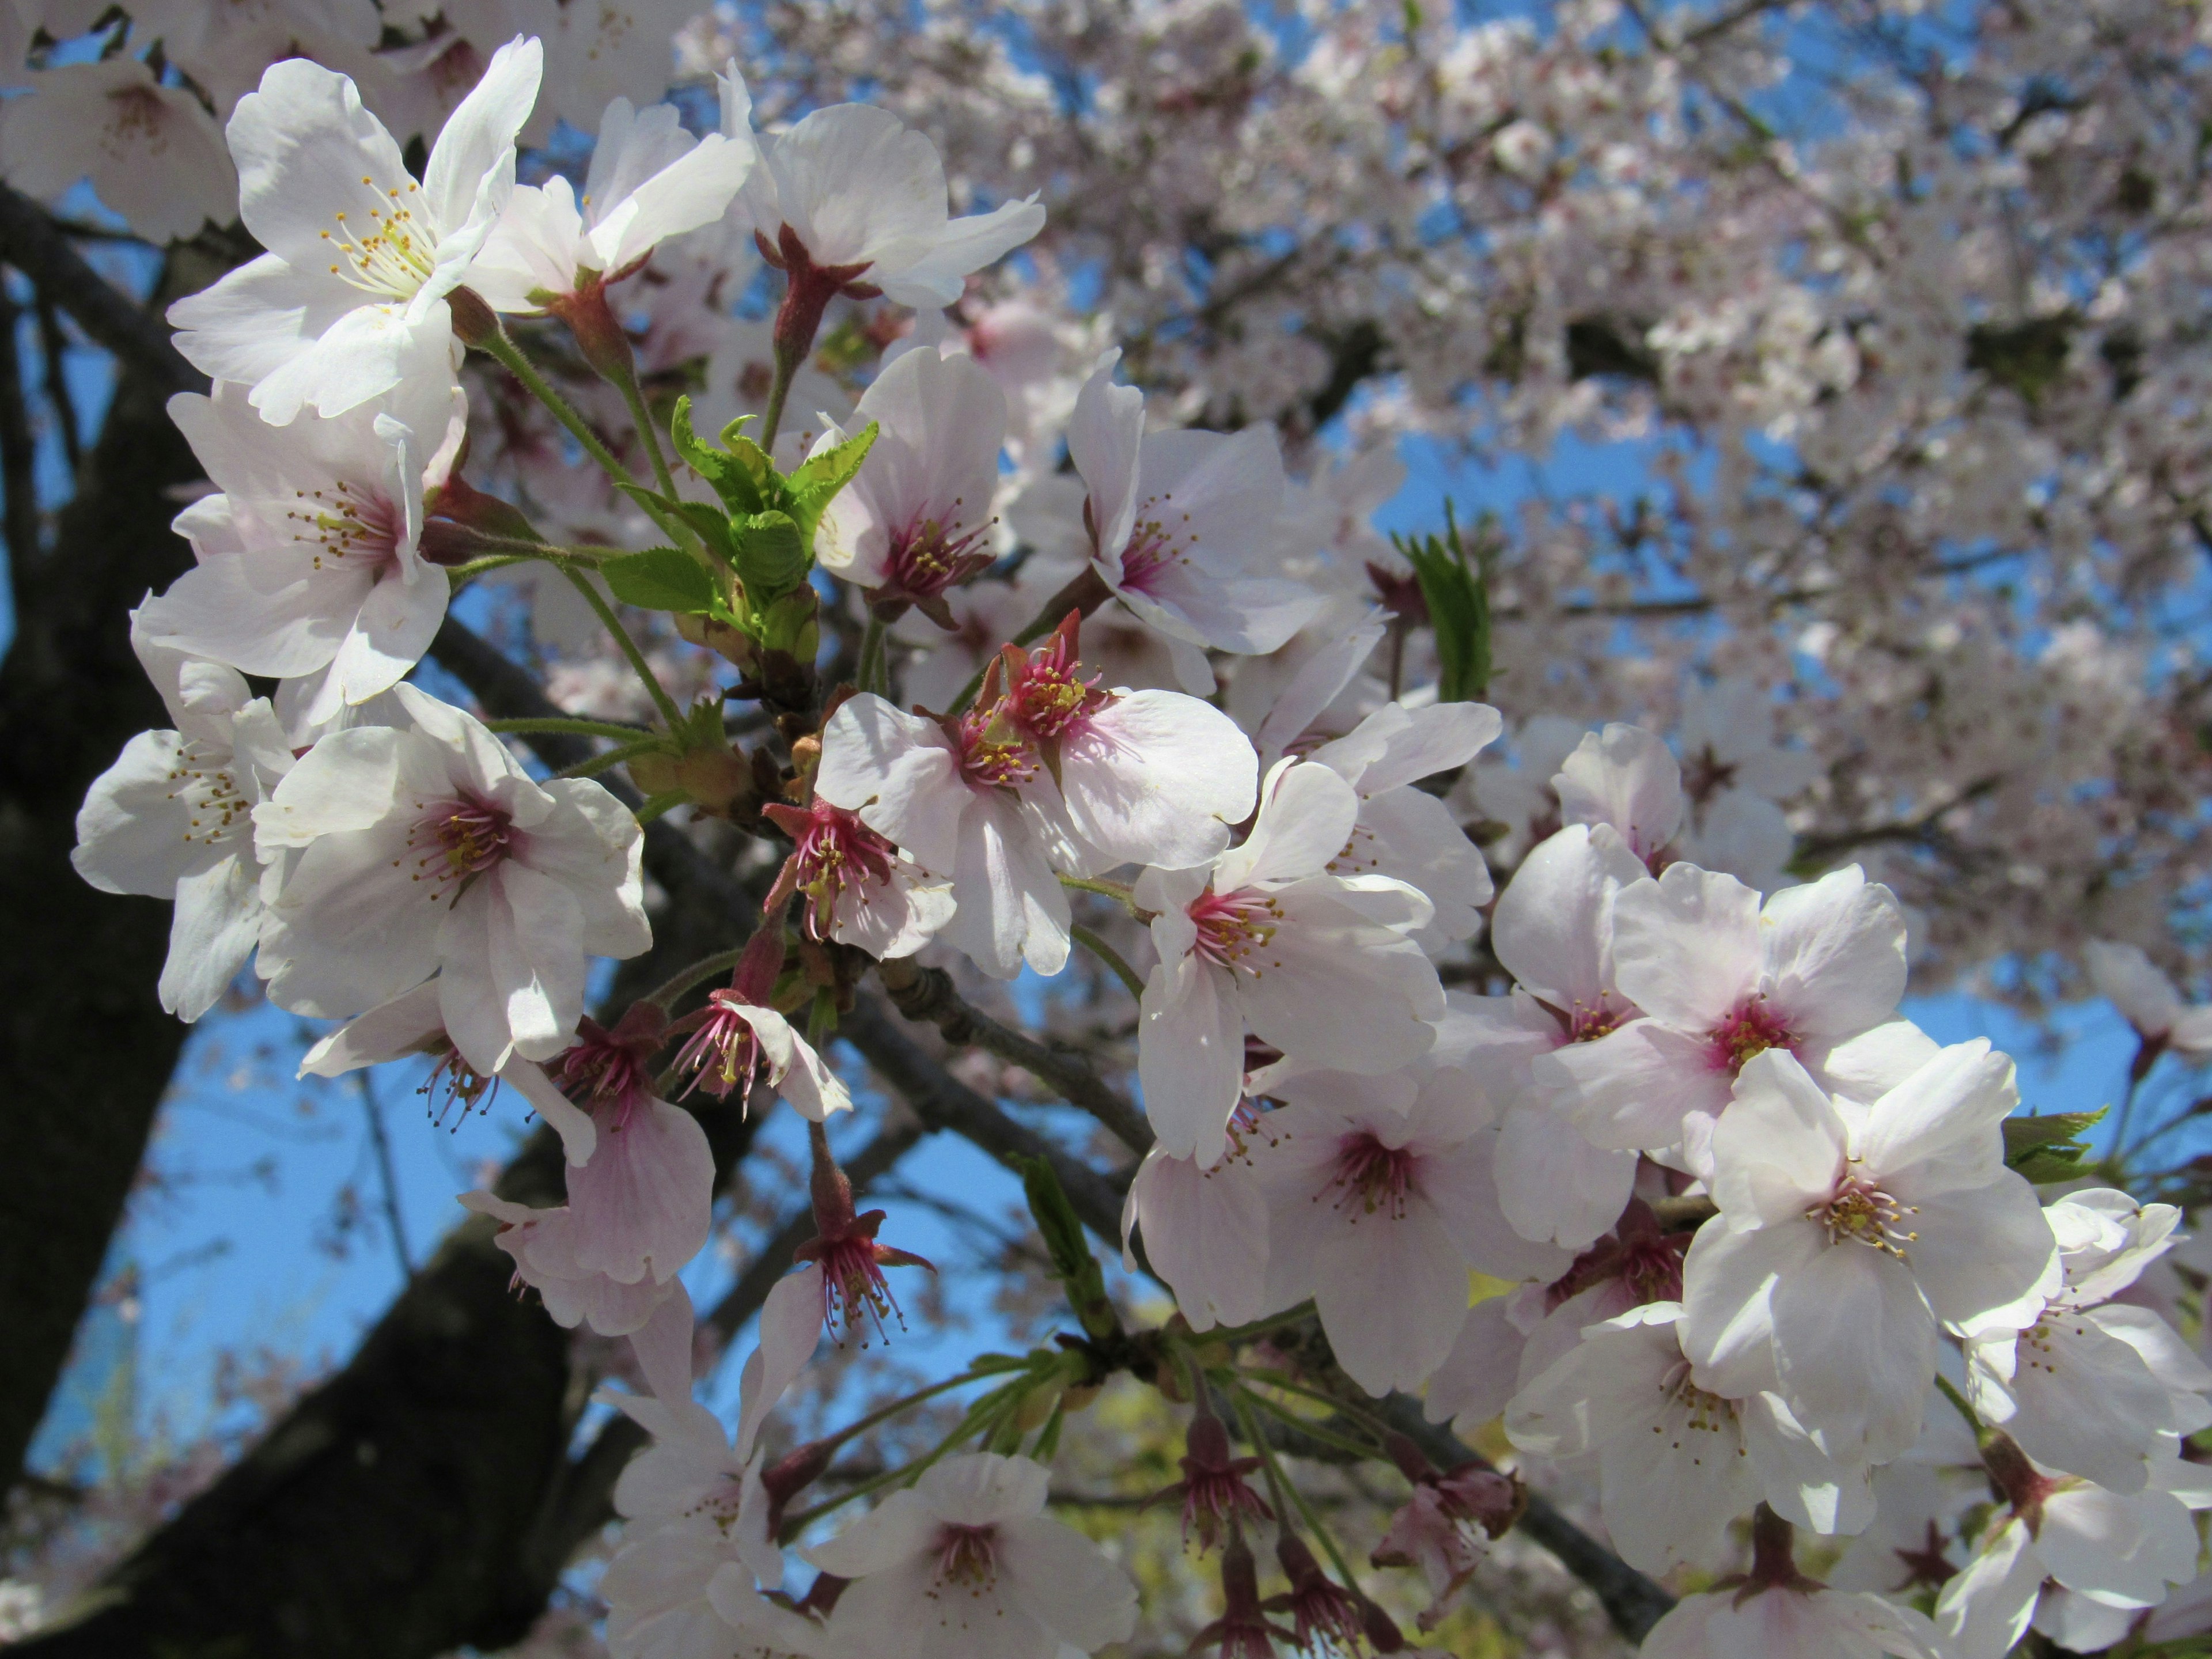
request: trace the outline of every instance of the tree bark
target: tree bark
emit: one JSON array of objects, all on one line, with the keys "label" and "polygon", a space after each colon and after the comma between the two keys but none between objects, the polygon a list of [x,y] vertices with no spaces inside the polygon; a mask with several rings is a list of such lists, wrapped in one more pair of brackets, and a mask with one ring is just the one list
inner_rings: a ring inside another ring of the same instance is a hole
[{"label": "tree bark", "polygon": [[128,644],[128,611],[148,590],[163,586],[191,562],[185,545],[167,529],[178,505],[164,490],[201,476],[198,463],[163,409],[171,385],[150,372],[126,368],[74,499],[61,513],[52,550],[10,547],[16,634],[0,672],[0,913],[9,919],[12,948],[0,953],[0,997],[11,1062],[9,1097],[0,1115],[0,1169],[10,1172],[9,1198],[0,1207],[0,1327],[8,1332],[8,1361],[0,1366],[0,1488],[12,1487],[102,1266],[186,1030],[159,1006],[155,988],[166,952],[171,907],[154,900],[105,895],[85,884],[70,866],[76,812],[88,787],[136,732],[170,723]]}]

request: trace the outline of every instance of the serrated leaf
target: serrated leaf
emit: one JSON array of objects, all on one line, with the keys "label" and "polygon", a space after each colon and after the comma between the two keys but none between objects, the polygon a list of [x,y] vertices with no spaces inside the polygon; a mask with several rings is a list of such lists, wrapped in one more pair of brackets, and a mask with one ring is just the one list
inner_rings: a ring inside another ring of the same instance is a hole
[{"label": "serrated leaf", "polygon": [[733,545],[733,563],[757,610],[804,585],[811,563],[811,549],[791,515],[779,511],[769,511],[732,520],[729,528]]},{"label": "serrated leaf", "polygon": [[2007,1165],[2035,1185],[2075,1179],[2086,1172],[2092,1152],[2087,1142],[2087,1133],[2107,1115],[2106,1108],[2094,1112],[2051,1114],[2007,1118],[2002,1124]]},{"label": "serrated leaf", "polygon": [[617,481],[614,486],[649,513],[671,514],[678,509],[679,503],[645,486],[627,481]]},{"label": "serrated leaf", "polygon": [[671,422],[671,439],[681,456],[715,491],[730,512],[754,513],[761,510],[763,505],[757,481],[739,457],[708,445],[698,438],[691,424],[690,398],[678,398]]},{"label": "serrated leaf", "polygon": [[793,515],[809,541],[824,508],[855,477],[878,434],[878,425],[872,422],[862,432],[806,460],[788,479],[788,490],[794,507]]},{"label": "serrated leaf", "polygon": [[618,600],[643,609],[695,614],[709,613],[720,598],[712,578],[692,556],[672,548],[659,548],[605,561],[598,568]]},{"label": "serrated leaf", "polygon": [[675,504],[676,514],[697,533],[709,550],[727,563],[736,563],[736,546],[733,538],[732,520],[718,508],[702,502],[681,501]]}]

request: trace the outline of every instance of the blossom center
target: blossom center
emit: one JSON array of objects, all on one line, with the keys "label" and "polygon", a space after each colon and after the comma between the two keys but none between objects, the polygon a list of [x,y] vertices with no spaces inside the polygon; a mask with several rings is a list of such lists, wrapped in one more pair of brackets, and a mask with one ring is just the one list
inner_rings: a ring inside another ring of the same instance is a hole
[{"label": "blossom center", "polygon": [[1609,1034],[1621,1024],[1622,1013],[1603,998],[1595,1004],[1586,1004],[1578,1000],[1565,1018],[1568,1042],[1595,1042]]},{"label": "blossom center", "polygon": [[1015,787],[1028,781],[1036,772],[1036,757],[1026,739],[1006,720],[1003,708],[995,705],[989,710],[972,708],[961,717],[955,734],[962,775],[972,785],[986,787]]},{"label": "blossom center", "polygon": [[[1732,1431],[1736,1424],[1736,1407],[1733,1401],[1698,1387],[1691,1379],[1691,1366],[1686,1359],[1672,1369],[1661,1385],[1668,1396],[1682,1407],[1685,1416],[1681,1427],[1691,1432],[1714,1433]],[[1678,1441],[1674,1449],[1684,1449]],[[1655,1432],[1662,1431],[1655,1425]]]},{"label": "blossom center", "polygon": [[1217,966],[1257,974],[1261,969],[1248,965],[1244,959],[1255,950],[1267,945],[1280,921],[1280,908],[1266,895],[1249,888],[1218,896],[1210,889],[1191,902],[1186,912],[1197,930],[1193,949],[1202,960]]},{"label": "blossom center", "polygon": [[986,542],[989,524],[968,529],[961,516],[962,501],[956,499],[942,518],[918,513],[904,527],[890,533],[886,556],[886,591],[914,598],[932,598],[962,581],[994,561]]},{"label": "blossom center", "polygon": [[1408,1198],[1416,1189],[1419,1160],[1408,1148],[1387,1146],[1370,1132],[1346,1135],[1340,1144],[1336,1172],[1328,1190],[1340,1190],[1340,1210],[1356,1201],[1364,1215],[1385,1214],[1394,1220],[1404,1218]]},{"label": "blossom center", "polygon": [[246,799],[230,767],[215,759],[218,752],[189,739],[180,745],[175,766],[168,775],[169,799],[183,801],[186,808],[185,842],[213,846],[250,827],[251,802]]},{"label": "blossom center", "polygon": [[890,884],[894,866],[895,849],[889,841],[866,826],[854,813],[817,799],[808,820],[795,837],[796,885],[809,897],[808,917],[816,938],[827,937],[837,902],[848,887]]},{"label": "blossom center", "polygon": [[470,880],[498,866],[513,854],[514,836],[510,816],[500,808],[465,797],[431,807],[410,835],[409,848],[420,850],[410,879],[432,884],[434,895],[441,897],[449,884],[465,887]]},{"label": "blossom center", "polygon": [[380,493],[360,490],[340,480],[327,489],[295,490],[301,505],[287,511],[301,540],[314,544],[313,569],[366,568],[378,575],[398,563],[398,547],[404,531],[403,515],[397,506]]},{"label": "blossom center", "polygon": [[1188,562],[1190,547],[1194,544],[1188,513],[1177,513],[1172,507],[1172,494],[1148,500],[1139,507],[1139,517],[1121,556],[1121,587],[1149,595],[1155,593],[1178,565]]},{"label": "blossom center", "polygon": [[947,1524],[939,1536],[938,1578],[942,1582],[963,1585],[977,1593],[988,1587],[995,1577],[995,1527]]},{"label": "blossom center", "polygon": [[[411,299],[431,277],[435,269],[435,238],[416,222],[409,199],[420,191],[420,185],[410,178],[402,185],[382,187],[383,204],[365,210],[366,228],[343,211],[335,212],[333,227],[319,233],[335,259],[328,270],[356,289],[398,299]],[[372,177],[364,175],[361,184],[372,191],[379,189]]]},{"label": "blossom center", "polygon": [[1741,1002],[1711,1029],[1708,1034],[1708,1065],[1711,1070],[1736,1075],[1747,1060],[1770,1048],[1790,1047],[1793,1035],[1779,1014],[1770,1007],[1763,995],[1753,995]]},{"label": "blossom center", "polygon": [[1823,1224],[1830,1245],[1850,1241],[1872,1247],[1901,1261],[1907,1261],[1906,1247],[1917,1241],[1917,1235],[1905,1224],[1909,1217],[1917,1214],[1917,1207],[1903,1204],[1879,1187],[1869,1176],[1848,1173],[1838,1181],[1830,1199],[1808,1211],[1808,1218]]},{"label": "blossom center", "polygon": [[723,1099],[742,1086],[747,1092],[763,1060],[751,1022],[737,1010],[750,1004],[730,989],[711,991],[701,1022],[672,1062],[676,1073],[691,1078],[683,1092],[685,1096],[703,1086],[714,1098]]}]

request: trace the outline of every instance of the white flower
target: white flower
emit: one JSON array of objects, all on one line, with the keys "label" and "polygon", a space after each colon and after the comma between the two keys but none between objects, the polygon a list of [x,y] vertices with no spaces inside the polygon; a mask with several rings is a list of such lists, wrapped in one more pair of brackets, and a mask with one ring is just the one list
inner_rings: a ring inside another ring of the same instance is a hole
[{"label": "white flower", "polygon": [[414,727],[359,727],[322,739],[255,811],[256,839],[264,856],[282,848],[303,848],[273,909],[261,964],[275,1000],[293,1011],[340,1017],[390,998],[439,970],[442,1019],[456,1047],[479,1073],[494,1073],[513,1053],[548,1059],[568,1043],[581,1013],[586,956],[635,956],[651,943],[642,906],[641,833],[632,816],[592,780],[534,781],[503,745],[472,718],[404,684],[394,689]]},{"label": "white flower", "polygon": [[1656,1151],[1680,1144],[1683,1167],[1701,1176],[1709,1171],[1705,1143],[1727,1106],[1739,1067],[1753,1055],[1776,1048],[1794,1054],[1818,1079],[1855,1098],[1869,1098],[1926,1056],[1928,1042],[1894,1013],[1907,978],[1905,919],[1888,888],[1867,883],[1856,865],[1765,900],[1732,877],[1675,863],[1659,877],[1622,888],[1613,905],[1613,973],[1620,992],[1644,1012],[1595,1042],[1567,1047],[1534,1063],[1538,1079],[1580,1093],[1579,1121],[1596,1145]]},{"label": "white flower", "polygon": [[1639,1160],[1635,1150],[1599,1146],[1583,1133],[1573,1112],[1580,1091],[1551,1080],[1539,1086],[1531,1073],[1534,1058],[1569,1044],[1594,1042],[1642,1013],[1614,983],[1613,908],[1620,890],[1644,878],[1644,867],[1610,826],[1577,823],[1546,839],[1525,856],[1496,906],[1490,931],[1492,951],[1517,982],[1511,1005],[1493,1012],[1492,1048],[1525,1053],[1502,1123],[1497,1168],[1498,1194],[1506,1216],[1524,1236],[1579,1248],[1611,1229],[1630,1194]]},{"label": "white flower", "polygon": [[272,428],[248,406],[242,386],[218,382],[212,397],[179,393],[168,407],[218,492],[199,498],[179,514],[174,527],[191,544],[198,565],[144,608],[145,626],[157,642],[274,678],[318,676],[305,714],[319,723],[391,688],[423,656],[445,613],[450,589],[447,574],[418,553],[426,489],[442,485],[466,428],[464,400],[458,389],[436,382],[399,388],[388,407],[367,404],[335,418],[307,417]]},{"label": "white flower", "polygon": [[805,897],[805,919],[811,936],[853,945],[881,960],[912,955],[950,921],[956,908],[949,884],[931,876],[852,812],[818,798],[805,809],[769,802],[763,811],[793,837],[796,887]]},{"label": "white flower", "polygon": [[2162,1603],[2170,1586],[2195,1577],[2200,1542],[2191,1511],[2212,1506],[2212,1492],[2201,1467],[2181,1461],[2175,1439],[2162,1437],[2146,1489],[2126,1496],[2075,1478],[2052,1479],[2034,1469],[2022,1471],[2012,1508],[1988,1523],[1966,1567],[1944,1586],[1936,1605],[1937,1621],[1961,1659],[2002,1659],[2033,1625],[2071,1651],[2094,1651],[2124,1637],[2140,1610]]},{"label": "white flower", "polygon": [[1606,1532],[1626,1560],[1650,1573],[1711,1561],[1729,1523],[1762,1498],[1787,1520],[1825,1533],[1853,1532],[1871,1520],[1875,1509],[1865,1467],[1840,1464],[1822,1453],[1771,1389],[1735,1398],[1708,1391],[1680,1347],[1678,1303],[1650,1304],[1586,1330],[1580,1345],[1522,1388],[1505,1415],[1505,1432],[1523,1452],[1564,1458],[1596,1455]]},{"label": "white flower", "polygon": [[2172,1048],[2193,1060],[2212,1054],[2212,1006],[2192,1007],[2184,1002],[2171,981],[2137,945],[2093,939],[2083,945],[2083,959],[2094,989],[2116,1006],[2145,1044]]},{"label": "white flower", "polygon": [[1114,594],[1173,644],[1177,677],[1186,690],[1203,696],[1214,689],[1202,647],[1257,655],[1277,650],[1315,615],[1322,599],[1303,584],[1257,572],[1273,568],[1278,550],[1273,532],[1286,484],[1273,429],[1256,425],[1233,434],[1191,430],[1146,433],[1143,392],[1111,383],[1117,352],[1100,363],[1079,395],[1067,432],[1069,455],[1089,492],[1085,509],[1093,569]]},{"label": "white flower", "polygon": [[335,416],[409,380],[449,384],[456,359],[447,295],[462,284],[514,185],[514,139],[536,97],[543,58],[535,39],[501,47],[481,82],[444,125],[419,185],[406,171],[398,143],[362,103],[352,80],[301,58],[270,66],[257,92],[240,100],[227,132],[240,178],[240,216],[268,252],[170,308],[179,350],[210,376],[252,386],[252,404],[271,423],[289,424],[304,406]]},{"label": "white flower", "polygon": [[1890,1655],[1905,1659],[1951,1659],[1942,1637],[1924,1615],[1869,1593],[1840,1591],[1814,1584],[1806,1589],[1771,1588],[1748,1594],[1728,1589],[1686,1596],[1651,1630],[1639,1650],[1644,1659],[1859,1659]]},{"label": "white flower", "polygon": [[1136,1590],[1127,1577],[1081,1534],[1042,1514],[1049,1483],[1047,1468],[1027,1459],[967,1453],[930,1466],[912,1488],[898,1491],[830,1541],[801,1552],[815,1566],[854,1581],[842,1591],[828,1626],[831,1650],[839,1656],[899,1654],[902,1659],[1057,1659],[1066,1646],[1091,1651],[1128,1638],[1135,1626]]},{"label": "white flower", "polygon": [[2045,1211],[2058,1243],[2065,1283],[2027,1329],[1979,1329],[1966,1339],[1970,1397],[1983,1421],[2001,1425],[2039,1463],[2091,1480],[2118,1493],[2142,1491],[2161,1435],[2191,1432],[2212,1424],[2212,1406],[2204,1399],[2212,1375],[2162,1317],[2150,1310],[2112,1301],[2171,1242],[2180,1212],[2170,1205],[2137,1206],[2124,1192],[2095,1188],[2055,1200]]},{"label": "white flower", "polygon": [[1510,1279],[1565,1267],[1567,1257],[1518,1238],[1493,1207],[1488,1111],[1468,1074],[1446,1067],[1419,1079],[1406,1072],[1376,1078],[1312,1071],[1272,1086],[1290,1103],[1263,1118],[1254,1148],[1255,1164],[1268,1197],[1267,1307],[1289,1306],[1310,1294],[1337,1360],[1352,1379],[1375,1395],[1418,1388],[1444,1362],[1466,1318],[1469,1268]]},{"label": "white flower", "polygon": [[[995,560],[992,514],[1006,428],[1006,400],[994,379],[971,358],[921,349],[905,353],[884,368],[860,398],[854,424],[878,423],[878,435],[857,475],[823,512],[814,547],[822,566],[884,603],[914,603],[946,629],[956,625],[942,595]],[[845,433],[833,426],[817,442],[823,448],[845,441]]]},{"label": "white flower", "polygon": [[[948,306],[961,297],[966,276],[1034,237],[1044,224],[1045,212],[1033,196],[978,216],[950,220],[943,167],[934,144],[887,111],[849,102],[815,110],[781,134],[760,139],[760,161],[748,178],[739,201],[771,248],[787,229],[815,266],[842,270],[846,281],[862,280],[899,304],[920,307]],[[750,100],[734,73],[723,82],[724,132],[750,133]]]},{"label": "white flower", "polygon": [[36,94],[0,105],[0,170],[15,188],[51,204],[87,178],[104,205],[124,219],[134,234],[158,245],[198,234],[204,222],[228,223],[234,212],[236,176],[215,123],[191,90],[162,84],[142,60],[125,55],[95,62],[64,64],[28,77]]},{"label": "white flower", "polygon": [[1406,884],[1375,875],[1345,879],[1325,872],[1350,836],[1359,803],[1351,787],[1328,768],[1284,761],[1269,774],[1256,823],[1243,843],[1196,870],[1146,870],[1135,886],[1136,902],[1156,913],[1151,932],[1159,957],[1140,998],[1139,1071],[1147,1115],[1168,1153],[1212,1165],[1225,1146],[1226,1125],[1241,1094],[1245,1024],[1291,1060],[1364,1074],[1400,1068],[1430,1048],[1445,1003],[1434,967],[1409,935],[1431,920],[1428,901]]},{"label": "white flower", "polygon": [[1020,747],[994,736],[989,712],[975,709],[944,724],[904,714],[873,694],[861,694],[841,705],[825,728],[816,789],[821,799],[848,811],[933,872],[951,875],[956,908],[942,935],[989,974],[1011,979],[1025,963],[1040,975],[1056,975],[1066,964],[1069,945],[1067,901],[1047,855],[1042,826],[1012,787],[1034,770]]},{"label": "white flower", "polygon": [[1435,919],[1413,936],[1425,949],[1437,950],[1477,933],[1494,890],[1488,866],[1443,800],[1414,786],[1422,779],[1465,766],[1502,732],[1502,719],[1493,708],[1473,702],[1441,703],[1413,710],[1392,702],[1367,717],[1351,733],[1315,750],[1307,758],[1335,771],[1353,787],[1362,803],[1352,836],[1328,869],[1338,875],[1379,874],[1401,879],[1423,892],[1435,908]]},{"label": "white flower", "polygon": [[580,201],[568,179],[556,174],[544,186],[516,186],[470,270],[467,284],[497,312],[540,310],[550,298],[568,295],[594,280],[614,281],[635,268],[660,241],[720,218],[755,161],[749,139],[714,133],[697,140],[682,129],[677,107],[661,103],[637,112],[627,99],[617,98],[605,110]]},{"label": "white flower", "polygon": [[157,988],[163,1009],[188,1022],[198,1019],[223,994],[262,939],[269,892],[253,843],[251,812],[292,766],[291,744],[268,700],[251,697],[245,678],[233,669],[155,644],[142,624],[143,606],[132,615],[131,643],[178,726],[144,732],[131,739],[112,766],[91,785],[77,817],[73,866],[85,880],[104,891],[169,898],[175,902],[169,950]]},{"label": "white flower", "polygon": [[1790,1054],[1769,1049],[1745,1065],[1734,1103],[1714,1133],[1712,1189],[1721,1213],[1698,1231],[1684,1265],[1684,1347],[1719,1391],[1738,1395],[1764,1385],[1772,1366],[1791,1412],[1833,1457],[1885,1462],[1913,1443],[1933,1376],[1937,1321],[1964,1326],[2057,1287],[2057,1256],[2031,1187],[2005,1166],[2000,1122],[2017,1102],[2012,1063],[1979,1040],[1948,1048],[1868,1108],[1832,1098]]},{"label": "white flower", "polygon": [[1764,688],[1741,678],[1711,684],[1694,681],[1685,692],[1679,735],[1682,755],[1682,787],[1688,813],[1675,848],[1680,855],[1706,868],[1727,871],[1755,887],[1768,890],[1788,883],[1784,871],[1796,840],[1778,802],[1801,793],[1820,771],[1816,758],[1802,750],[1784,747],[1772,741],[1776,705]]},{"label": "white flower", "polygon": [[[675,32],[698,14],[696,0],[592,0],[589,4],[567,0],[555,6],[540,0],[536,9],[546,15],[546,94],[551,114],[580,128],[617,96],[640,106],[658,98],[669,87],[673,75]],[[456,0],[447,0],[449,15],[456,8]]]},{"label": "white flower", "polygon": [[1600,733],[1586,733],[1551,781],[1565,823],[1610,824],[1639,860],[1650,866],[1677,836],[1685,811],[1679,763],[1661,737],[1640,727],[1612,722]]},{"label": "white flower", "polygon": [[139,0],[131,8],[135,35],[159,39],[163,58],[185,70],[211,97],[218,114],[227,114],[271,63],[296,55],[326,62],[363,56],[378,42],[382,23],[374,0],[228,0],[210,6],[203,0]]}]

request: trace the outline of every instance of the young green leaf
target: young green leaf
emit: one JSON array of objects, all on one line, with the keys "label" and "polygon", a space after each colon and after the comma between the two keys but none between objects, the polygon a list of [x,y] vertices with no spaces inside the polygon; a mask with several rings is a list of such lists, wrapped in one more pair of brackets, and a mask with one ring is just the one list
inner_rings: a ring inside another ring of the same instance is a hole
[{"label": "young green leaf", "polygon": [[1090,1249],[1082,1228],[1048,1160],[1042,1158],[1013,1160],[1022,1176],[1024,1193],[1057,1277],[1066,1289],[1071,1305],[1088,1335],[1100,1340],[1121,1329],[1119,1316],[1106,1293],[1102,1270]]},{"label": "young green leaf", "polygon": [[756,610],[803,585],[812,563],[811,548],[791,514],[773,510],[733,519],[729,526],[733,543],[733,563]]},{"label": "young green leaf", "polygon": [[856,476],[878,436],[879,427],[873,422],[859,434],[807,460],[789,477],[788,489],[795,517],[809,543],[823,509]]},{"label": "young green leaf", "polygon": [[720,598],[712,578],[694,556],[678,550],[663,547],[608,560],[598,567],[617,600],[644,609],[684,613],[706,613],[712,610]]},{"label": "young green leaf", "polygon": [[697,437],[691,422],[690,398],[679,398],[671,421],[671,437],[679,454],[715,491],[731,513],[755,513],[763,507],[758,480],[743,458],[706,444]]},{"label": "young green leaf", "polygon": [[2092,1152],[2085,1139],[2088,1132],[2106,1115],[2106,1109],[2093,1112],[2067,1113],[2010,1117],[2002,1122],[2007,1165],[2034,1184],[2042,1184],[2075,1179],[2084,1174]]},{"label": "young green leaf", "polygon": [[1471,562],[1447,501],[1445,536],[1393,537],[1394,544],[1413,568],[1434,630],[1439,664],[1438,697],[1443,701],[1474,700],[1486,695],[1492,666],[1492,620],[1488,591],[1489,562],[1486,550]]}]

